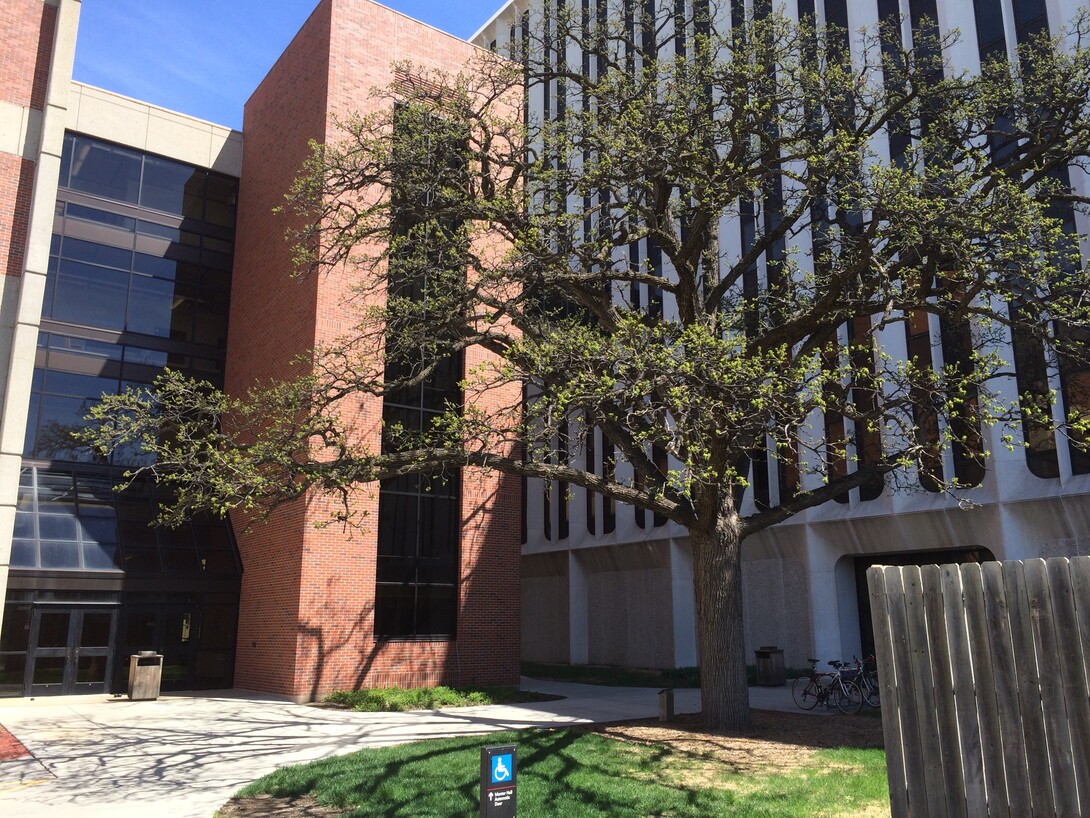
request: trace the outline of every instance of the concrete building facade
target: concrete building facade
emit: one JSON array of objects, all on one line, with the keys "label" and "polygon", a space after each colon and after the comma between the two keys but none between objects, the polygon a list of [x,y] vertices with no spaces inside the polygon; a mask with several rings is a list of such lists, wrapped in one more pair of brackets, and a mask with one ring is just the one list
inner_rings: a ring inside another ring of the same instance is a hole
[{"label": "concrete building facade", "polygon": [[[889,485],[870,498],[857,488],[839,501],[809,509],[748,539],[742,546],[747,654],[766,644],[784,648],[787,666],[805,667],[810,656],[826,659],[861,657],[873,649],[864,570],[871,564],[918,564],[1090,554],[1090,475],[1084,455],[1063,436],[1018,434],[1012,448],[1002,438],[1003,429],[983,429],[988,460],[965,509],[949,496],[927,490],[893,491]],[[636,509],[617,506],[579,488],[530,480],[527,487],[526,528],[522,567],[523,657],[531,661],[681,668],[698,664],[691,552],[686,530]],[[976,72],[987,57],[1002,53],[1015,60],[1017,46],[1040,32],[1058,36],[1085,6],[1084,0],[790,0],[763,6],[852,32],[850,46],[858,59],[861,28],[873,32],[881,21],[900,28],[904,44],[911,44],[914,26],[927,17],[944,33],[960,32],[946,53],[952,67]],[[512,0],[475,34],[472,41],[503,53],[518,53],[526,24],[537,25],[553,6],[545,0]],[[924,338],[936,367],[943,364],[940,327],[935,317],[911,339],[901,323],[877,332],[878,343],[893,359],[908,360],[910,345]],[[538,83],[529,90],[528,110],[540,120],[561,109],[562,80]],[[753,465],[749,485],[763,485],[773,505],[778,499],[779,477],[774,457]],[[718,245],[726,258],[740,258],[744,236],[739,220],[723,221]],[[1056,396],[1054,416],[1060,422],[1079,400],[1052,368],[1046,377]],[[753,14],[757,3],[714,4],[720,26],[729,26],[732,12]],[[1074,211],[1068,215],[1082,242],[1083,258],[1090,256],[1090,219]],[[586,451],[575,453],[580,465],[602,474],[604,442],[598,437],[588,463]],[[1070,168],[1070,182],[1080,196],[1090,191],[1090,178],[1083,169]],[[614,15],[633,8],[675,10],[678,5],[616,3],[606,6]],[[998,387],[1004,401],[1017,402],[1019,387],[1012,377]],[[568,44],[566,53],[555,58],[573,67],[583,64],[576,45]],[[888,160],[890,148],[884,133],[876,139],[876,151]],[[744,516],[755,512],[754,491],[748,491],[741,510]],[[949,476],[958,468],[948,451],[942,466]],[[821,475],[812,475],[803,488],[819,488]],[[593,21],[598,2],[581,6]],[[999,352],[1010,362],[1014,355],[1009,345]]]}]

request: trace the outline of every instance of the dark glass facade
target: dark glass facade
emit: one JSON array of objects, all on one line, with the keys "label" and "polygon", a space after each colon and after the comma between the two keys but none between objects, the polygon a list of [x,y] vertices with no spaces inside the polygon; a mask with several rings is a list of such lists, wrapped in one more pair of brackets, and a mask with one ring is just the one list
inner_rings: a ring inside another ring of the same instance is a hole
[{"label": "dark glass facade", "polygon": [[[376,639],[447,639],[456,636],[461,522],[461,474],[456,471],[388,479],[380,483],[374,629]],[[461,274],[465,267],[458,225],[431,218],[427,213],[434,194],[430,184],[419,185],[421,169],[456,178],[466,167],[459,128],[446,127],[435,117],[405,107],[396,109],[395,127],[410,135],[414,126],[435,127],[436,136],[427,140],[426,155],[407,156],[406,168],[420,161],[419,169],[405,171],[412,179],[395,181],[394,233],[411,241],[411,247],[391,253],[388,295],[420,307],[416,313],[400,320],[425,326],[438,326],[434,278],[436,269]],[[402,433],[412,440],[428,431],[449,405],[462,405],[463,356],[457,354],[445,357],[422,382],[389,391],[383,399],[384,450],[392,450],[403,444],[396,437]],[[412,331],[408,326],[389,326],[385,380],[389,383],[415,378],[427,356],[398,336]],[[412,145],[402,150],[420,150]]]},{"label": "dark glass facade", "polygon": [[151,526],[160,498],[151,482],[138,480],[122,493],[112,490],[123,468],[147,463],[148,455],[136,449],[116,452],[109,463],[77,444],[71,435],[100,396],[148,384],[168,366],[222,387],[238,180],[192,166],[71,133],[66,136],[33,380],[13,541],[7,603],[0,642],[0,695],[124,691],[130,652],[153,649],[164,654],[164,690],[231,686],[241,567],[230,525],[221,519],[197,519],[173,529]]}]

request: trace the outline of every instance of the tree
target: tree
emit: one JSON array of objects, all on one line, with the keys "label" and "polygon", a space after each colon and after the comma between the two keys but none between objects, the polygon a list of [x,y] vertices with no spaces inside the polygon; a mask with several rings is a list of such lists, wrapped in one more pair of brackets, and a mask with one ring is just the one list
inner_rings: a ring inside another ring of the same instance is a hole
[{"label": "tree", "polygon": [[[973,76],[956,72],[942,58],[951,41],[919,30],[912,50],[891,29],[861,34],[853,61],[845,33],[762,13],[731,27],[712,7],[697,4],[696,13],[560,10],[525,23],[511,60],[488,54],[457,76],[405,67],[384,114],[342,121],[340,140],[317,146],[287,201],[297,220],[298,274],[349,264],[358,267],[360,315],[356,334],[312,355],[309,375],[231,398],[169,372],[152,391],[108,398],[95,410],[98,447],[138,444],[156,456],[148,471],[175,491],[167,522],[201,509],[256,511],[315,492],[342,492],[349,520],[348,488],[391,477],[461,466],[484,467],[581,487],[668,518],[688,530],[693,552],[704,713],[713,730],[748,722],[739,547],[748,536],[855,488],[926,486],[964,496],[984,460],[983,425],[1011,424],[1010,445],[1019,445],[1017,424],[1052,429],[1052,395],[1028,389],[1020,402],[1003,401],[994,386],[1011,375],[1011,346],[1053,356],[1071,373],[1087,367],[1088,273],[1064,214],[1087,203],[1073,193],[1064,170],[1090,156],[1090,52],[1082,43],[1087,21],[1077,21],[1067,51],[1044,39]],[[381,452],[363,447],[336,410],[344,400],[383,396],[431,382],[463,352],[479,345],[503,363],[464,371],[465,394],[520,380],[525,400],[499,409],[456,401],[426,430],[386,422]],[[740,512],[746,492],[755,490],[750,463],[771,457],[779,463],[779,491],[762,493],[752,514]],[[604,474],[581,468],[572,456],[596,427],[614,454]],[[923,341],[905,357],[890,355],[878,338],[923,325]],[[1081,440],[1087,424],[1074,400],[1065,431]],[[721,225],[741,225],[741,245],[720,242]],[[955,473],[943,472],[941,453],[954,449]],[[522,111],[523,88],[538,102]]]}]

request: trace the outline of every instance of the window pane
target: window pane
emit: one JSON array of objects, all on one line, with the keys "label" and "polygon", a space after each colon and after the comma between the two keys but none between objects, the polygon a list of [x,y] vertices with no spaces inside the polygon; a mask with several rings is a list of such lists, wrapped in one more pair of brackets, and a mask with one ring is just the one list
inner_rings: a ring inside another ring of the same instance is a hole
[{"label": "window pane", "polygon": [[71,173],[68,187],[72,189],[124,202],[134,203],[138,201],[141,167],[141,157],[137,152],[75,136],[71,158]]},{"label": "window pane", "polygon": [[109,329],[123,330],[130,275],[128,273],[71,261],[63,261],[57,273],[50,317],[60,321]]},{"label": "window pane", "polygon": [[25,605],[7,605],[5,609],[2,630],[0,630],[0,652],[17,651],[27,651],[30,622],[30,607]]},{"label": "window pane", "polygon": [[71,260],[83,262],[94,265],[110,267],[128,272],[132,268],[133,254],[131,250],[68,237],[63,237],[61,255],[62,260]]},{"label": "window pane", "polygon": [[82,547],[85,568],[89,570],[119,570],[117,547],[114,543],[84,543]]},{"label": "window pane", "polygon": [[117,522],[111,517],[85,517],[80,520],[81,540],[85,543],[116,543],[118,539],[117,534]]},{"label": "window pane", "polygon": [[375,610],[375,635],[380,636],[396,637],[414,635],[413,628],[414,587],[403,585],[377,585],[376,589]]},{"label": "window pane", "polygon": [[226,344],[227,324],[229,307],[228,294],[224,292],[202,289],[200,293],[199,307],[196,312],[193,338],[193,342],[212,346],[222,347]]},{"label": "window pane", "polygon": [[455,588],[444,586],[418,586],[417,615],[416,636],[445,636],[454,635],[456,604]]},{"label": "window pane", "polygon": [[123,549],[124,571],[131,573],[147,574],[151,573],[156,574],[162,571],[159,559],[159,553],[156,549],[136,548],[126,545]]},{"label": "window pane", "polygon": [[37,490],[38,510],[43,513],[61,513],[74,514],[75,510],[74,498],[75,492],[72,475],[63,473],[39,471],[37,475]]},{"label": "window pane", "polygon": [[419,526],[418,520],[419,506],[418,498],[410,495],[394,494],[387,492],[380,492],[378,554],[385,556],[411,556],[416,554],[416,542]]},{"label": "window pane", "polygon": [[66,460],[82,462],[90,462],[96,459],[95,455],[87,448],[72,438],[72,433],[83,427],[92,402],[86,399],[44,395],[41,399],[41,408],[31,456],[47,460]]},{"label": "window pane", "polygon": [[17,538],[33,538],[36,536],[34,527],[35,519],[35,514],[28,512],[16,512],[13,536]]},{"label": "window pane", "polygon": [[36,542],[32,540],[25,540],[13,539],[12,544],[10,562],[12,567],[34,568],[38,567],[37,550]]},{"label": "window pane", "polygon": [[200,219],[203,215],[201,211],[205,172],[186,165],[152,156],[146,156],[144,162],[144,176],[140,202],[142,206],[183,216]]},{"label": "window pane", "polygon": [[40,544],[41,568],[46,569],[74,569],[80,567],[80,555],[78,543],[72,542],[56,542],[43,540]]},{"label": "window pane", "polygon": [[58,515],[42,514],[39,517],[39,535],[41,539],[73,541],[78,540],[78,529],[76,517]]},{"label": "window pane", "polygon": [[134,231],[136,222],[134,218],[72,203],[68,203],[66,209],[66,215],[71,218],[103,224],[129,231]]},{"label": "window pane", "polygon": [[209,174],[207,184],[205,221],[226,227],[233,227],[237,200],[238,184],[237,180],[215,174]]},{"label": "window pane", "polygon": [[164,337],[170,337],[174,292],[174,282],[142,275],[132,275],[126,327],[129,331],[139,333]]}]

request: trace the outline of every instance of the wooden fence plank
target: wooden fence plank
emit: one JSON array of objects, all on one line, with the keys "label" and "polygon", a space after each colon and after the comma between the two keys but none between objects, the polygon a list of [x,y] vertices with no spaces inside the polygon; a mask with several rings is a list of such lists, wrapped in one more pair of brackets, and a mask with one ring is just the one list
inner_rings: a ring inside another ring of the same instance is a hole
[{"label": "wooden fence plank", "polygon": [[900,726],[897,689],[890,624],[890,609],[893,604],[887,594],[885,572],[897,569],[873,567],[867,570],[868,590],[871,606],[875,648],[875,656],[881,690],[883,731],[886,753],[891,809],[891,818],[909,818],[908,801],[902,736]]},{"label": "wooden fence plank", "polygon": [[934,700],[934,714],[941,768],[944,778],[945,814],[951,818],[962,818],[966,816],[965,789],[961,759],[957,713],[955,705],[951,662],[940,570],[937,565],[920,566],[921,588],[930,650],[931,684]]},{"label": "wooden fence plank", "polygon": [[992,658],[993,672],[992,680],[994,685],[1002,744],[1007,797],[1011,816],[1018,818],[1032,815],[1025,744],[1022,728],[1017,679],[1018,667],[1011,640],[1007,600],[1001,563],[995,562],[981,565],[983,585],[985,593],[986,633]]},{"label": "wooden fence plank", "polygon": [[[974,680],[974,666],[969,638],[967,609],[969,604],[965,599],[961,572],[957,565],[944,565],[939,568],[947,638],[952,674],[954,702],[958,726],[958,743],[966,813],[971,816],[988,816],[988,808]],[[977,599],[978,608],[983,611],[982,599]]]},{"label": "wooden fence plank", "polygon": [[1081,806],[1083,815],[1090,815],[1090,556],[1082,556],[1068,559],[1071,580],[1071,599],[1077,626],[1061,630],[1066,636],[1064,642],[1065,648],[1071,650],[1070,667],[1065,673],[1065,678],[1078,687],[1075,695],[1081,695],[1081,703],[1086,706],[1069,708],[1075,719],[1072,724],[1072,738]]},{"label": "wooden fence plank", "polygon": [[[946,782],[942,754],[936,751],[941,745],[938,721],[935,716],[937,708],[931,654],[931,645],[927,629],[926,612],[920,567],[910,565],[902,568],[908,631],[908,645],[911,664],[910,673],[911,690],[918,703],[918,730],[924,753],[925,790],[927,815],[936,818],[946,815]],[[921,803],[917,801],[913,809],[914,816]],[[913,782],[909,780],[911,795]]]},{"label": "wooden fence plank", "polygon": [[996,697],[995,674],[990,646],[981,568],[979,564],[971,563],[960,566],[967,628],[971,651],[980,745],[988,803],[988,815],[992,818],[1011,818],[1008,800],[999,710]]},{"label": "wooden fence plank", "polygon": [[912,676],[912,656],[910,646],[907,608],[909,594],[904,568],[888,567],[885,571],[886,589],[889,600],[890,629],[894,671],[897,688],[896,699],[900,720],[908,805],[908,814],[915,818],[926,818],[928,806],[925,766],[925,748],[921,741],[919,726],[919,708]]},{"label": "wooden fence plank", "polygon": [[1022,730],[1024,736],[1033,816],[1052,816],[1055,812],[1047,745],[1041,704],[1040,677],[1030,621],[1032,614],[1026,588],[1023,563],[1015,560],[1002,563],[1013,652],[1016,663]]},{"label": "wooden fence plank", "polygon": [[[1043,559],[1030,559],[1023,562],[1023,567],[1030,610],[1029,624],[1032,632],[1039,676],[1043,726],[1048,749],[1048,763],[1052,786],[1052,796],[1056,815],[1079,815],[1078,790],[1074,775],[1070,728],[1059,646],[1061,638],[1056,631],[1053,596],[1046,564]],[[1066,560],[1056,560],[1065,564]]]}]

